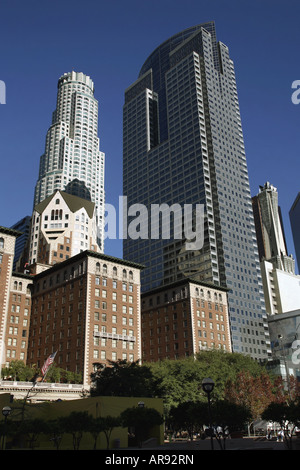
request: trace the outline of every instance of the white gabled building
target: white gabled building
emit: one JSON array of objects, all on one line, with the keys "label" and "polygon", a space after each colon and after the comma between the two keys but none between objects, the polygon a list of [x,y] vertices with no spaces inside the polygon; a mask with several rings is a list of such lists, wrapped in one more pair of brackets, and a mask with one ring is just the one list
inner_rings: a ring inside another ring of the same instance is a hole
[{"label": "white gabled building", "polygon": [[93,201],[95,205],[95,211],[97,226],[97,241],[102,252],[104,240],[104,170],[105,154],[100,151],[100,142],[98,136],[98,102],[94,96],[94,84],[91,78],[85,74],[72,71],[61,76],[58,81],[58,87],[56,108],[52,115],[52,123],[47,132],[44,152],[40,159],[39,174],[35,189],[34,206],[43,201],[57,190],[62,190],[74,195]]},{"label": "white gabled building", "polygon": [[49,266],[65,260],[83,251],[88,250],[100,252],[100,248],[97,244],[97,229],[95,213],[95,204],[85,199],[74,196],[62,191],[57,191],[36,206],[35,207],[32,216],[31,230],[29,244],[28,265],[42,264]]}]

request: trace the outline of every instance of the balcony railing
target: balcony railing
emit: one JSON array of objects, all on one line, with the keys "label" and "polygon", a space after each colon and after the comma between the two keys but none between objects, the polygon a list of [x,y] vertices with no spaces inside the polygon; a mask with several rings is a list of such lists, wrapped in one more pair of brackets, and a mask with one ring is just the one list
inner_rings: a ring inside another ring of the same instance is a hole
[{"label": "balcony railing", "polygon": [[136,337],[134,336],[124,335],[112,333],[103,332],[99,331],[95,331],[94,334],[95,337],[99,337],[109,339],[117,340],[134,342],[136,341]]},{"label": "balcony railing", "polygon": [[[72,390],[74,391],[83,389],[83,384],[56,383],[37,382],[35,385],[35,388],[40,389],[49,389]],[[33,382],[18,381],[2,380],[0,382],[0,388],[27,388],[29,389],[33,387]]]}]

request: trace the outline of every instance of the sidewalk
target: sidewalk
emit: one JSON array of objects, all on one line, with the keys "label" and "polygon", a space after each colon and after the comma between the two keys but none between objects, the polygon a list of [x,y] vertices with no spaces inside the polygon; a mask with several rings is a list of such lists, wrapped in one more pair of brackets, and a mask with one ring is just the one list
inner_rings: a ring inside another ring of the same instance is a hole
[{"label": "sidewalk", "polygon": [[[226,439],[225,450],[288,450],[283,442],[278,442],[275,440],[270,441],[262,437],[246,437],[240,438]],[[162,445],[149,448],[145,447],[140,450],[160,450],[169,451],[175,450],[180,451],[185,450],[189,451],[204,450],[211,450],[211,442],[209,438],[204,439],[206,440],[184,441],[180,441],[166,442]],[[213,441],[214,449],[212,450],[221,450],[218,443],[215,438]],[[300,440],[297,440],[297,448],[295,444],[293,449],[299,449]]]}]

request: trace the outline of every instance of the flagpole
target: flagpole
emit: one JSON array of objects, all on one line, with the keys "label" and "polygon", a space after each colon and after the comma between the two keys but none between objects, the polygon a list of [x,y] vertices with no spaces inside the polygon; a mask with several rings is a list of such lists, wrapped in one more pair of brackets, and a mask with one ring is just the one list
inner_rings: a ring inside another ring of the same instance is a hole
[{"label": "flagpole", "polygon": [[43,374],[43,378],[42,378],[41,382],[44,382],[44,378],[45,379],[48,372],[51,368],[53,364],[51,364],[47,369],[44,375]]},{"label": "flagpole", "polygon": [[[42,380],[43,383],[44,381],[44,380],[49,370],[52,366],[54,362],[54,359],[57,353],[57,350],[56,352],[51,354],[47,359],[44,364],[41,370],[43,375]],[[44,373],[43,374],[43,370],[46,366],[46,369]]]}]

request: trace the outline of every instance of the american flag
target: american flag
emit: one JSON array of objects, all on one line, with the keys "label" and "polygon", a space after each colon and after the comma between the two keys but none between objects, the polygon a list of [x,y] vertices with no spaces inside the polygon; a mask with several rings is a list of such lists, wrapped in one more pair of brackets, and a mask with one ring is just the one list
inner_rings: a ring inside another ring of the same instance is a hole
[{"label": "american flag", "polygon": [[54,353],[52,353],[46,360],[41,370],[43,375],[43,377],[46,373],[48,369],[53,362],[56,354],[56,352]]}]

